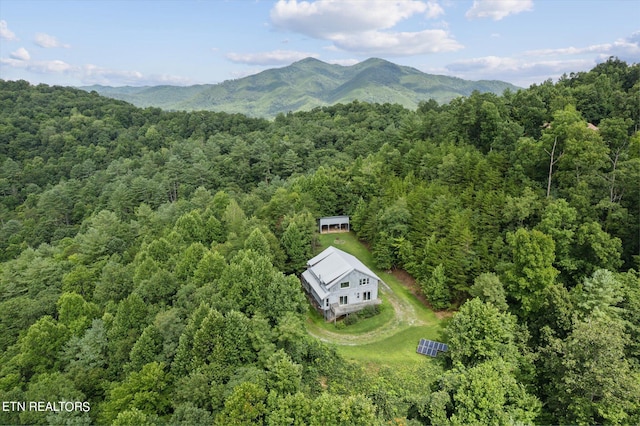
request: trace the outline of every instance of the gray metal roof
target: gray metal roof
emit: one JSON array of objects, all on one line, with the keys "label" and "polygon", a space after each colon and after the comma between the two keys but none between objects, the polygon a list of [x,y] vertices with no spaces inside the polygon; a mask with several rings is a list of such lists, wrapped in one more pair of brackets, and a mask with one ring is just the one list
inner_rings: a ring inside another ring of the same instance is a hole
[{"label": "gray metal roof", "polygon": [[329,294],[329,293],[318,281],[308,269],[302,275],[304,279],[313,289],[320,299],[320,300],[324,300]]},{"label": "gray metal roof", "polygon": [[341,280],[340,279],[355,270],[380,280],[378,276],[354,256],[331,246],[307,262],[308,270],[311,271],[326,288],[330,288]]},{"label": "gray metal roof", "polygon": [[322,224],[326,224],[349,223],[350,217],[345,215],[341,216],[335,216],[321,217],[318,221]]}]

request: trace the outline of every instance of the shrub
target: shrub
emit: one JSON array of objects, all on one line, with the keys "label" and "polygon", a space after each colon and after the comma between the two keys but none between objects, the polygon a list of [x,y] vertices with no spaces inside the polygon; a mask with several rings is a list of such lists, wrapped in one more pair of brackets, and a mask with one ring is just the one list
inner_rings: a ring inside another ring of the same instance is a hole
[{"label": "shrub", "polygon": [[359,312],[359,316],[363,318],[369,318],[374,316],[380,313],[380,305],[369,305],[364,308]]},{"label": "shrub", "polygon": [[346,326],[352,325],[357,323],[359,320],[360,319],[358,313],[354,312],[347,315],[343,322]]}]

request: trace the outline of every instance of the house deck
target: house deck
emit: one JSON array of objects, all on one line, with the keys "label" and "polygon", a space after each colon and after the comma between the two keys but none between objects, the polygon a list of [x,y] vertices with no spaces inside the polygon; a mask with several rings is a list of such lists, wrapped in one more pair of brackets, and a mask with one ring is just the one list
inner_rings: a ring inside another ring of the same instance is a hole
[{"label": "house deck", "polygon": [[334,303],[330,305],[330,310],[326,312],[329,314],[327,320],[331,320],[336,319],[344,315],[359,311],[368,306],[374,305],[378,305],[382,303],[381,299],[376,299],[365,302],[348,304],[349,305],[339,305],[338,303]]}]

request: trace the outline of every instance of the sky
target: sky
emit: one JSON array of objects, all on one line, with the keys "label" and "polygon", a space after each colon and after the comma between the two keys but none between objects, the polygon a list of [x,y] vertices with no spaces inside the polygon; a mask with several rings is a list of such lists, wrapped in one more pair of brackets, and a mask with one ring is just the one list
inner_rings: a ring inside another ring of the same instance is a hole
[{"label": "sky", "polygon": [[587,71],[613,55],[629,64],[640,63],[640,0],[319,0],[313,1],[197,0],[72,0],[0,0],[0,79],[70,86],[101,84],[114,86],[181,85],[217,83],[250,75],[269,68],[282,67],[307,57],[346,66],[374,57],[416,68],[423,72],[453,76],[471,80],[503,80],[525,88],[552,78],[554,82],[564,73]]}]

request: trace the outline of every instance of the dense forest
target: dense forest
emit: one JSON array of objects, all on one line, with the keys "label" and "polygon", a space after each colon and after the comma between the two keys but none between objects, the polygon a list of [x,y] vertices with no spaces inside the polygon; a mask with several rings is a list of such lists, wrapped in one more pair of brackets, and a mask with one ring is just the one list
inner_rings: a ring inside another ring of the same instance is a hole
[{"label": "dense forest", "polygon": [[[423,101],[415,112],[398,105],[356,102],[279,115],[272,120],[215,112],[168,112],[155,108],[142,108],[75,89],[0,80],[0,401],[83,401],[90,410],[0,410],[0,424],[362,424],[640,424],[640,67],[612,58],[590,70],[501,95],[474,93],[445,104]],[[379,269],[403,269],[413,276],[432,309],[454,312],[445,326],[446,356],[425,360],[415,372],[368,366],[344,360],[333,347],[307,334],[304,323],[309,307],[297,277],[316,248],[316,217],[348,213],[357,236],[369,245]]]}]

